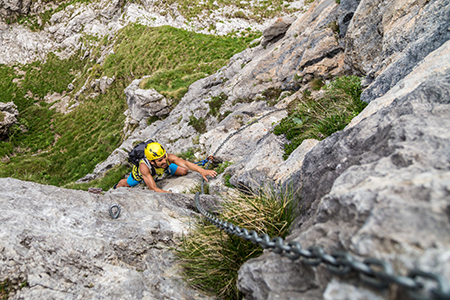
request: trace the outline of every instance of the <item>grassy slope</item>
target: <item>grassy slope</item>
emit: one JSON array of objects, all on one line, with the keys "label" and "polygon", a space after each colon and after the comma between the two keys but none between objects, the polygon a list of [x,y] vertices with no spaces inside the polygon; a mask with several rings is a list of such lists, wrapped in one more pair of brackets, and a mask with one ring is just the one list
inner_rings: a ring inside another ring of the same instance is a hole
[{"label": "grassy slope", "polygon": [[[156,73],[174,73],[174,78],[181,77],[186,79],[186,74],[194,74],[191,79],[176,85],[167,84],[163,85],[154,84],[156,89],[167,95],[178,89],[173,100],[174,105],[187,90],[188,85],[197,79],[206,76],[206,72],[214,72],[227,63],[230,57],[246,48],[256,36],[250,35],[243,38],[219,37],[197,34],[169,27],[149,28],[139,25],[130,25],[121,30],[117,37],[118,42],[114,48],[114,54],[107,57],[103,66],[94,65],[97,57],[81,60],[78,55],[66,60],[60,60],[51,53],[45,63],[37,62],[27,65],[14,67],[27,73],[23,76],[19,76],[13,67],[0,66],[0,95],[3,102],[14,101],[18,107],[20,124],[27,126],[28,132],[21,132],[16,126],[9,141],[0,142],[0,177],[10,177],[55,185],[87,189],[87,185],[76,185],[70,184],[92,171],[96,164],[104,160],[122,142],[123,113],[127,108],[123,90],[132,80]],[[104,75],[115,76],[116,80],[106,93],[93,98],[79,97],[82,102],[76,110],[65,115],[54,111],[43,99],[45,95],[55,92],[62,93],[73,80],[75,87],[74,94],[89,77],[93,79]],[[108,188],[124,173],[120,170],[114,170],[112,175],[104,181],[96,182],[97,186]],[[12,81],[16,78],[21,79],[20,84]],[[195,69],[200,69],[201,73],[196,73]],[[147,87],[153,87],[150,82]]]}]

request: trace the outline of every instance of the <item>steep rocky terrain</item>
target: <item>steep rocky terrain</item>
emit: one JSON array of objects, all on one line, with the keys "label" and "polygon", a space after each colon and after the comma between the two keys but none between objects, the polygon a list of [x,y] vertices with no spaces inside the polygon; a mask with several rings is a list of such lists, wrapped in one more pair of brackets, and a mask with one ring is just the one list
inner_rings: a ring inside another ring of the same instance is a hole
[{"label": "steep rocky terrain", "polygon": [[[300,242],[305,249],[316,244],[327,252],[344,251],[361,260],[372,257],[391,263],[394,274],[406,276],[410,270],[417,268],[442,276],[446,282],[450,281],[449,229],[450,179],[450,0],[423,1],[403,0],[388,1],[316,0],[307,11],[266,23],[261,44],[235,55],[227,66],[212,75],[194,83],[178,105],[162,120],[147,125],[145,118],[161,111],[162,98],[152,91],[139,89],[139,79],[127,88],[128,121],[138,125],[137,130],[126,132],[127,140],[80,182],[87,182],[102,175],[113,166],[125,163],[127,150],[131,149],[133,142],[151,137],[167,145],[169,151],[180,152],[195,147],[198,156],[216,153],[223,159],[235,163],[226,170],[233,185],[257,190],[261,185],[292,186],[300,197],[300,213],[287,240]],[[202,296],[180,284],[169,246],[187,227],[183,220],[195,213],[191,196],[160,195],[139,189],[119,189],[96,196],[83,192],[66,190],[3,178],[0,200],[6,213],[1,214],[0,281],[6,278],[28,283],[12,299],[51,297],[56,299],[97,298],[107,294],[110,299],[148,299],[164,297],[196,299]],[[368,287],[353,273],[344,277],[333,276],[324,264],[313,267],[300,260],[294,261],[268,251],[264,255],[245,264],[239,272],[238,287],[248,299],[409,299],[405,290],[394,283],[383,289]],[[313,79],[328,80],[346,74],[354,74],[364,77],[362,99],[370,105],[344,129],[321,141],[307,140],[283,161],[283,148],[286,138],[272,134],[274,125],[287,115],[286,106],[311,86]],[[54,27],[38,36],[35,48],[23,46],[21,51],[0,48],[4,62],[34,59],[57,46],[43,43],[47,34],[61,33],[59,43],[66,44],[77,39],[69,31],[75,21],[64,23],[57,20],[69,20],[70,9],[52,17]],[[178,193],[199,182],[195,173],[187,177],[163,181],[162,187]],[[119,202],[124,211],[120,219],[112,220],[107,214],[108,205]],[[208,102],[219,95],[223,100],[219,113],[224,119],[211,115]],[[112,3],[103,11],[112,26],[122,22]],[[210,190],[224,194],[229,190],[220,177],[212,181]],[[205,120],[205,133],[200,133],[190,124],[191,116]],[[269,91],[276,91],[274,106],[268,105]],[[66,47],[65,55],[80,45],[74,43]],[[8,39],[8,30],[2,29],[3,42]],[[145,106],[141,112],[138,107],[139,102]],[[13,26],[9,31],[23,30]],[[88,17],[88,10],[79,14]],[[169,24],[176,26],[177,18]]]}]

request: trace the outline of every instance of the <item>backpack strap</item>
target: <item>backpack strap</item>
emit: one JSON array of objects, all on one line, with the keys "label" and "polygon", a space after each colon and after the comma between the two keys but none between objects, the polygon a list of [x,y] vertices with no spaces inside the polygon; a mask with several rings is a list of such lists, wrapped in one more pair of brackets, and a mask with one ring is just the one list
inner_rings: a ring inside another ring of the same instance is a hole
[{"label": "backpack strap", "polygon": [[155,170],[153,165],[149,162],[147,158],[144,155],[144,158],[142,160],[149,169],[151,171],[151,175],[152,177],[156,175],[156,170]]}]

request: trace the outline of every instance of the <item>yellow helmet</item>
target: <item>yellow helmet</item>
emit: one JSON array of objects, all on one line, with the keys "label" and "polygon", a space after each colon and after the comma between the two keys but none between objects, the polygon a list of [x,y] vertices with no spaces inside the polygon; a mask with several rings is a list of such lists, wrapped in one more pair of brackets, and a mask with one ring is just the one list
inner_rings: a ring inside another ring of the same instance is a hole
[{"label": "yellow helmet", "polygon": [[148,143],[144,151],[145,155],[148,160],[154,160],[158,159],[162,157],[166,154],[166,151],[164,147],[160,144],[156,142]]}]

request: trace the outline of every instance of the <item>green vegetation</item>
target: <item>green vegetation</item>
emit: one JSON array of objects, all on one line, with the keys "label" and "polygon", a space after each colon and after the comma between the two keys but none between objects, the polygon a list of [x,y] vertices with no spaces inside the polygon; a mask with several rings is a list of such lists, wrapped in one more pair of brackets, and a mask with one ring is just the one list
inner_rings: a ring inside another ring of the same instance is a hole
[{"label": "green vegetation", "polygon": [[273,88],[268,88],[270,89],[266,89],[262,94],[266,101],[269,106],[273,106],[277,104],[278,102],[278,100],[282,92],[282,90],[281,89]]},{"label": "green vegetation", "polygon": [[195,148],[189,148],[187,151],[177,154],[177,156],[185,160],[189,161],[194,162],[195,158]]},{"label": "green vegetation", "polygon": [[205,121],[207,121],[202,117],[201,116],[198,120],[194,115],[191,115],[189,119],[188,125],[192,126],[197,132],[201,133],[205,133],[206,131],[206,125]]},{"label": "green vegetation", "polygon": [[230,180],[232,176],[229,174],[224,174],[224,180],[225,186],[226,186],[230,188],[234,188],[234,187],[230,182]]},{"label": "green vegetation", "polygon": [[[213,169],[219,174],[225,172],[225,169],[233,164],[233,162],[225,161],[221,163],[216,167]],[[223,176],[225,186],[229,187],[230,188],[236,188],[230,183],[231,175],[232,174],[227,173],[226,172]]]},{"label": "green vegetation", "polygon": [[[248,1],[234,1],[230,0],[208,1],[194,0],[190,1],[182,0],[173,0],[169,1],[162,1],[161,6],[167,9],[170,4],[177,3],[179,12],[186,18],[189,20],[203,16],[202,12],[208,14],[215,10],[226,7],[231,7],[234,12],[232,15],[226,15],[226,17],[231,18],[231,17],[255,20],[259,22],[266,18],[272,18],[282,13],[293,13],[302,9],[290,8],[289,3],[287,6],[285,1],[281,0],[261,1],[255,3]],[[292,0],[288,0],[287,2],[292,2]],[[246,13],[243,12],[245,9]]]},{"label": "green vegetation", "polygon": [[310,98],[311,93],[306,90],[301,99],[297,99],[292,102],[288,108],[288,117],[284,118],[274,129],[274,133],[278,135],[285,134],[287,138],[291,143],[285,145],[285,149],[284,160],[300,145],[303,140],[311,138],[321,140],[335,132],[344,129],[349,122],[364,109],[367,104],[359,100],[362,91],[361,84],[361,79],[356,76],[343,76],[334,80],[325,89],[326,91],[324,97],[317,99]]},{"label": "green vegetation", "polygon": [[227,167],[231,166],[233,163],[234,162],[225,161],[221,163],[214,169],[218,174],[219,174],[223,173]]},{"label": "green vegetation", "polygon": [[[191,82],[208,73],[212,73],[227,63],[230,57],[246,48],[254,36],[239,38],[208,36],[167,27],[149,28],[139,25],[130,25],[120,31],[115,42],[114,54],[107,56],[103,65],[95,64],[100,55],[99,48],[92,49],[90,58],[82,59],[82,52],[62,61],[54,54],[49,54],[45,62],[36,62],[27,65],[5,66],[0,64],[0,97],[3,102],[14,101],[19,111],[19,122],[28,130],[23,132],[18,126],[12,128],[9,141],[0,141],[0,177],[10,177],[42,183],[81,189],[87,189],[88,185],[78,185],[73,182],[91,172],[97,164],[105,160],[111,152],[119,146],[123,138],[122,133],[124,117],[123,113],[127,107],[125,95],[123,91],[133,80],[144,76],[164,73],[173,75],[172,82],[182,73],[181,80],[187,74],[195,74],[184,82],[186,91]],[[90,88],[78,98],[78,107],[71,112],[64,114],[50,108],[52,104],[45,102],[44,97],[53,93],[64,93],[72,99],[69,105],[75,104],[74,95],[86,82],[103,76],[115,77],[115,81],[104,94],[98,94],[94,97],[86,96],[95,91]],[[106,177],[90,184],[107,189],[117,182],[124,170],[118,169],[109,171]],[[163,83],[153,87],[169,96],[176,90],[178,86],[168,84],[166,91],[162,90]],[[203,120],[197,120],[196,126],[200,131],[207,130]],[[76,88],[71,92],[67,92],[67,87],[70,82]],[[93,37],[84,37],[83,43],[88,44]],[[172,99],[175,106],[181,94]],[[103,39],[102,44],[108,43],[108,39]]]},{"label": "green vegetation", "polygon": [[7,279],[2,282],[0,282],[0,299],[3,300],[7,300],[10,293],[10,292],[22,289],[24,287],[28,286],[28,282],[27,281],[23,281],[23,282],[17,284],[13,284],[9,279]]},{"label": "green vegetation", "polygon": [[316,78],[312,80],[310,84],[311,84],[311,89],[317,91],[321,89],[324,85],[323,81],[320,78]]},{"label": "green vegetation", "polygon": [[107,57],[103,66],[106,71],[102,74],[110,77],[123,78],[140,77],[137,75],[152,75],[141,80],[140,87],[144,89],[153,88],[161,94],[172,100],[172,106],[176,105],[188,90],[189,85],[198,80],[216,72],[220,68],[226,64],[233,54],[243,51],[251,41],[260,36],[260,33],[249,33],[244,37],[240,38],[228,36],[221,37],[190,32],[167,26],[151,28],[140,25],[133,25],[125,28],[117,35],[115,53]]},{"label": "green vegetation", "polygon": [[[203,192],[201,190],[201,184],[197,184],[196,186],[190,189],[186,192],[183,193],[190,194],[196,194],[197,192],[199,193]],[[209,183],[208,185],[205,181],[203,186],[204,188],[204,194],[209,195]]]},{"label": "green vegetation", "polygon": [[326,26],[329,28],[336,34],[339,34],[340,30],[339,32],[339,25],[337,21],[334,21],[330,23]]},{"label": "green vegetation", "polygon": [[106,174],[102,177],[94,180],[88,183],[83,183],[79,184],[75,183],[69,183],[63,186],[66,188],[84,190],[87,191],[91,187],[102,188],[103,192],[108,190],[123,178],[124,174],[130,173],[130,169],[128,166],[120,165],[119,166],[115,166],[106,172]]},{"label": "green vegetation", "polygon": [[[180,249],[177,254],[181,261],[184,277],[188,284],[206,293],[217,296],[222,299],[239,299],[243,297],[236,288],[237,272],[243,263],[262,254],[263,250],[260,246],[233,235],[228,235],[200,217],[194,220],[191,234],[184,237]],[[278,198],[273,191],[268,193],[261,192],[259,196],[241,194],[237,199],[225,199],[219,218],[250,230],[254,230],[259,233],[265,233],[272,237],[276,236],[285,237],[288,233],[288,229],[296,216],[295,209],[297,203],[291,193],[281,194]]]},{"label": "green vegetation", "polygon": [[210,114],[216,117],[220,114],[220,109],[221,107],[225,102],[228,98],[228,96],[224,93],[222,92],[221,94],[215,97],[211,97],[211,99],[212,100],[205,102],[209,104],[210,109],[209,114]]}]

